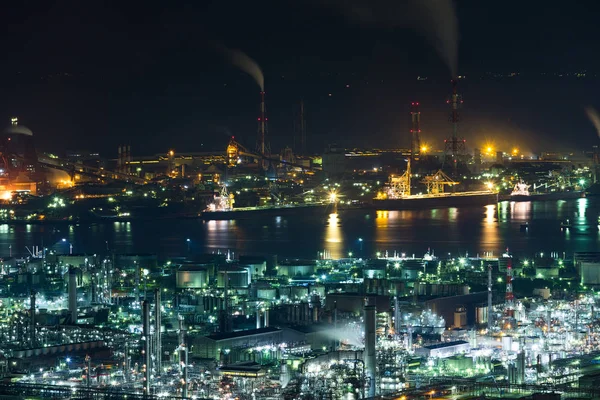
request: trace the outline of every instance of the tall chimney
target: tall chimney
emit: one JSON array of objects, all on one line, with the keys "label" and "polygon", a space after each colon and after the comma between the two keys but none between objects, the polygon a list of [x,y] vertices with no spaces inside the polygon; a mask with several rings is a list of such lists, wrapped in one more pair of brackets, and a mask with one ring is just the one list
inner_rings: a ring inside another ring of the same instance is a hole
[{"label": "tall chimney", "polygon": [[269,310],[267,307],[264,311],[264,328],[269,327]]},{"label": "tall chimney", "polygon": [[488,268],[488,301],[487,310],[488,330],[491,335],[492,331],[493,325],[494,323],[493,319],[493,315],[492,294],[493,294],[492,289],[492,267],[491,264]]},{"label": "tall chimney", "polygon": [[161,319],[161,295],[160,290],[158,287],[155,291],[155,336],[156,342],[155,346],[157,371],[158,375],[161,375],[162,359],[162,352],[161,329],[162,322]]},{"label": "tall chimney", "polygon": [[411,133],[411,161],[415,161],[419,160],[421,146],[420,137],[420,119],[419,102],[411,102],[411,115],[412,127],[410,131]]},{"label": "tall chimney", "polygon": [[130,164],[132,160],[131,153],[131,146],[129,145],[127,145],[127,149],[126,168],[126,173],[129,174],[131,173],[131,164]]},{"label": "tall chimney", "polygon": [[144,300],[142,304],[143,327],[144,345],[145,374],[144,390],[146,395],[150,395],[150,373],[151,369],[150,344],[150,305],[148,301]]},{"label": "tall chimney", "polygon": [[70,318],[70,324],[77,324],[78,311],[77,310],[77,272],[75,268],[71,267],[69,269],[68,292],[68,307]]},{"label": "tall chimney", "polygon": [[33,349],[34,348],[36,344],[36,323],[35,319],[36,301],[36,293],[33,289],[31,292],[30,299],[30,321],[31,325],[30,330],[30,345]]},{"label": "tall chimney", "polygon": [[394,318],[394,329],[396,333],[396,335],[399,335],[400,327],[400,312],[399,301],[399,297],[400,296],[396,295],[394,301],[395,299]]},{"label": "tall chimney", "polygon": [[120,144],[118,147],[117,170],[118,173],[122,173],[122,147]]},{"label": "tall chimney", "polygon": [[256,312],[256,329],[260,329],[261,327],[261,320],[260,309],[259,305],[257,305]]},{"label": "tall chimney", "polygon": [[376,384],[375,378],[376,376],[376,305],[366,305],[364,310],[365,314],[364,316],[365,326],[365,344],[364,363],[366,370],[366,376],[369,380],[369,397],[374,397],[376,393],[375,383]]}]

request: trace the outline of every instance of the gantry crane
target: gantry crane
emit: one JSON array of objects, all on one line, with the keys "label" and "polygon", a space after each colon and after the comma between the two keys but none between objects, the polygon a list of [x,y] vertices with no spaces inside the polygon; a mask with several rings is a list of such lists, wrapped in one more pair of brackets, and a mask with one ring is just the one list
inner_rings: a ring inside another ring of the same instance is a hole
[{"label": "gantry crane", "polygon": [[450,186],[457,185],[459,182],[454,181],[446,174],[441,170],[440,170],[433,175],[427,176],[420,182],[426,185],[428,194],[439,194],[444,193],[444,185]]}]

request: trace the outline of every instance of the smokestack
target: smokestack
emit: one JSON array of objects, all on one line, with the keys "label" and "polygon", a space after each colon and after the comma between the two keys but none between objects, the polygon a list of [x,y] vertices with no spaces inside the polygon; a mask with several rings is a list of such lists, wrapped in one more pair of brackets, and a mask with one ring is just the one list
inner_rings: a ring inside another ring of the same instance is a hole
[{"label": "smokestack", "polygon": [[446,157],[449,158],[452,165],[453,173],[453,177],[457,176],[458,156],[464,152],[465,144],[465,140],[461,138],[458,138],[458,124],[460,120],[459,113],[459,109],[463,102],[462,97],[457,90],[457,79],[451,80],[452,86],[452,94],[450,98],[447,102],[451,107],[450,121],[452,124],[452,136],[448,139],[445,140],[445,147]]},{"label": "smokestack", "polygon": [[30,299],[30,321],[31,325],[30,330],[30,345],[33,349],[34,348],[36,344],[36,323],[35,319],[36,301],[36,293],[33,289],[31,292]]},{"label": "smokestack", "polygon": [[[260,113],[258,119],[258,129],[257,148],[257,152],[262,156],[267,158],[270,154],[270,150],[268,144],[266,143],[267,127],[268,118],[266,116],[265,92],[264,90],[260,92]],[[264,160],[259,160],[259,165],[262,165],[262,169],[266,169],[268,165],[266,160],[262,159]]]},{"label": "smokestack", "polygon": [[264,312],[264,326],[265,328],[269,327],[269,310],[267,307]]},{"label": "smokestack", "polygon": [[256,313],[256,329],[260,329],[261,327],[261,322],[260,309],[258,305],[257,304]]},{"label": "smokestack", "polygon": [[150,344],[150,306],[148,301],[144,300],[142,304],[143,327],[144,345],[145,374],[144,390],[146,395],[150,395],[150,373],[151,369]]},{"label": "smokestack", "polygon": [[230,323],[229,302],[229,294],[228,296],[229,284],[228,272],[226,269],[224,272],[224,312],[223,316],[224,318],[224,322],[225,332],[229,332],[231,329]]},{"label": "smokestack", "polygon": [[514,298],[512,280],[513,276],[512,271],[512,261],[509,257],[507,265],[506,278],[506,285],[505,308],[505,314],[508,320],[509,325],[511,320],[514,316]]},{"label": "smokestack", "polygon": [[162,322],[161,319],[161,294],[160,289],[157,288],[155,291],[155,338],[156,342],[155,347],[156,359],[157,371],[158,375],[161,375],[162,359],[162,352],[161,329]]},{"label": "smokestack", "polygon": [[122,172],[122,147],[120,144],[118,147],[117,170],[117,172],[120,173]]},{"label": "smokestack", "polygon": [[300,102],[300,123],[301,145],[301,149],[302,155],[306,155],[306,128],[304,112],[304,104],[302,99]]},{"label": "smokestack", "polygon": [[494,322],[493,319],[492,296],[492,267],[491,264],[488,268],[488,303],[487,308],[488,330],[490,334],[492,330]]},{"label": "smokestack", "polygon": [[376,305],[366,305],[364,310],[365,314],[364,318],[365,324],[365,345],[364,362],[366,370],[366,375],[369,380],[369,397],[374,397],[376,393],[375,383],[376,361]]},{"label": "smokestack", "polygon": [[184,321],[182,317],[180,315],[179,317],[179,324],[178,341],[178,345],[184,346],[185,344],[185,332]]},{"label": "smokestack", "polygon": [[400,314],[399,297],[397,294],[394,299],[395,300],[394,317],[394,329],[397,335],[399,335],[400,327]]},{"label": "smokestack", "polygon": [[419,102],[411,102],[411,118],[412,122],[411,137],[411,161],[415,161],[419,160],[420,154],[421,145],[420,132],[420,119]]},{"label": "smokestack", "polygon": [[70,324],[77,324],[78,311],[77,310],[77,273],[74,267],[69,268],[68,293],[68,307],[70,318]]}]

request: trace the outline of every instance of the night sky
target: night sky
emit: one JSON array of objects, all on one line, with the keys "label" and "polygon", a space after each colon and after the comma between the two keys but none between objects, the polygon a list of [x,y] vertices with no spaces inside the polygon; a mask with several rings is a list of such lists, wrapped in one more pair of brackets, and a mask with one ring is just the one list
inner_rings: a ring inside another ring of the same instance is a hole
[{"label": "night sky", "polygon": [[[408,146],[409,105],[412,100],[422,103],[422,139],[438,148],[450,131],[446,101],[450,91],[450,73],[432,43],[413,27],[354,23],[334,7],[323,7],[318,0],[222,1],[184,2],[39,2],[25,1],[2,5],[0,84],[0,122],[16,116],[33,131],[39,147],[59,151],[68,149],[100,151],[105,157],[115,157],[118,143],[131,143],[133,156],[161,152],[224,149],[230,134],[254,148],[259,87],[250,77],[230,65],[207,44],[215,39],[247,53],[263,67],[266,84],[270,142],[274,149],[293,144],[294,114],[300,98],[305,102],[309,150],[321,151],[326,144],[336,142],[349,147]],[[465,100],[460,130],[472,148],[486,141],[536,152],[564,147],[580,151],[600,141],[582,109],[589,104],[600,109],[599,6],[596,2],[514,1],[488,2],[464,0],[456,3],[459,31],[458,74],[467,76],[459,84]],[[397,2],[379,0],[378,7],[393,7]],[[585,79],[572,76],[585,71]],[[417,76],[427,76],[427,81],[417,81]]]}]

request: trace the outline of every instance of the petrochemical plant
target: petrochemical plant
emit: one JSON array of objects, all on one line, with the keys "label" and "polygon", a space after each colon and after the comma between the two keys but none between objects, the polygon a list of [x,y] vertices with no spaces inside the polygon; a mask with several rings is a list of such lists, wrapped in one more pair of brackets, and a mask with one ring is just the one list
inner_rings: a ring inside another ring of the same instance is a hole
[{"label": "petrochemical plant", "polygon": [[492,397],[540,394],[584,398],[597,397],[600,357],[597,313],[600,257],[595,253],[578,253],[571,257],[539,254],[532,259],[518,259],[508,252],[498,256],[437,258],[432,251],[421,258],[399,254],[381,254],[371,259],[358,258],[278,261],[276,257],[234,257],[230,252],[159,262],[155,256],[139,255],[86,256],[43,253],[25,260],[4,259],[0,302],[2,353],[3,392],[20,391],[32,396],[109,396],[185,398],[314,399],[412,398],[481,395]]}]

